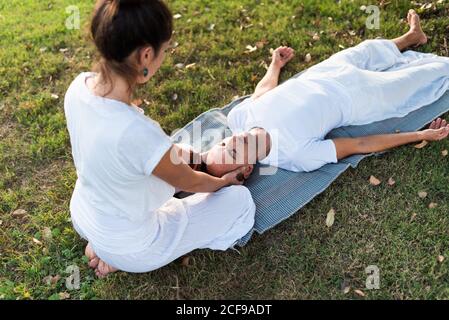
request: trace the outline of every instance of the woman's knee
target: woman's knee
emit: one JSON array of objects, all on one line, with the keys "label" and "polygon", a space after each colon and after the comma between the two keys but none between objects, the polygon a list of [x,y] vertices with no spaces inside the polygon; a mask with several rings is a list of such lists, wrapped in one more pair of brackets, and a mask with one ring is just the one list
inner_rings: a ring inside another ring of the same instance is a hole
[{"label": "woman's knee", "polygon": [[218,191],[222,194],[219,194],[224,197],[223,201],[231,208],[236,211],[240,212],[244,211],[250,214],[255,214],[255,205],[252,196],[250,192],[247,187],[241,186],[231,186]]}]

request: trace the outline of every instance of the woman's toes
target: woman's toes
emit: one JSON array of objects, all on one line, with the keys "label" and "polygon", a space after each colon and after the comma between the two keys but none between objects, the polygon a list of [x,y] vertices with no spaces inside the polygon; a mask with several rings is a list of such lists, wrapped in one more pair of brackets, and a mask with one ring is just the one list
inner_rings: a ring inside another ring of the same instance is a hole
[{"label": "woman's toes", "polygon": [[95,275],[99,278],[101,279],[105,277],[97,268],[95,271]]},{"label": "woman's toes", "polygon": [[90,243],[88,243],[85,249],[85,255],[90,259],[94,258],[96,255],[92,248]]},{"label": "woman's toes", "polygon": [[90,268],[94,269],[98,266],[99,262],[99,258],[98,257],[94,257],[96,258],[91,259],[88,264]]},{"label": "woman's toes", "polygon": [[95,272],[96,274],[99,278],[103,278],[107,276],[109,274],[117,271],[118,270],[114,268],[109,265],[103,261],[101,260],[99,260],[99,262]]},{"label": "woman's toes", "polygon": [[99,260],[90,243],[89,242],[85,249],[85,255],[88,257],[89,261],[88,263],[89,267],[94,268],[96,268],[99,262]]}]

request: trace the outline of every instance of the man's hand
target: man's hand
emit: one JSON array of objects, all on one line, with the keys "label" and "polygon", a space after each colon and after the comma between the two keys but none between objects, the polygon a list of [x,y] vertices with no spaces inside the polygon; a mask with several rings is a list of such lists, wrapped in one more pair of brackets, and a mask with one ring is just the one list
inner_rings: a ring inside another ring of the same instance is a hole
[{"label": "man's hand", "polygon": [[338,138],[334,140],[337,152],[337,157],[339,160],[354,154],[366,154],[385,151],[390,149],[396,147],[425,140],[426,141],[439,141],[449,137],[449,125],[446,120],[439,118],[432,122],[429,129],[417,132],[409,132],[393,134],[375,135],[356,138]]},{"label": "man's hand", "polygon": [[421,131],[422,137],[423,135],[423,140],[430,141],[440,141],[448,137],[449,133],[449,125],[446,120],[444,120],[440,118],[438,118],[432,122],[429,128],[429,129]]},{"label": "man's hand", "polygon": [[272,57],[272,61],[268,69],[266,74],[263,79],[259,82],[253,95],[253,99],[257,99],[263,95],[267,92],[277,87],[281,70],[287,63],[293,59],[294,55],[294,49],[287,47],[278,47],[273,53]]},{"label": "man's hand", "polygon": [[295,52],[293,48],[283,46],[274,50],[272,57],[272,64],[280,69],[281,69],[290,61],[294,58],[294,54]]}]

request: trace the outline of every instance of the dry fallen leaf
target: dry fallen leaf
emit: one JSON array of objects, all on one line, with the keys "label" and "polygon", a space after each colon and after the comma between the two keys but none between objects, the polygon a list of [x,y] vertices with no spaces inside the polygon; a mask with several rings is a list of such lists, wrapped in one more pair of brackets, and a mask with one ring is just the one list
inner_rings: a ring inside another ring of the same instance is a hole
[{"label": "dry fallen leaf", "polygon": [[441,154],[442,154],[443,158],[444,157],[448,156],[449,152],[448,150],[443,150]]},{"label": "dry fallen leaf", "polygon": [[312,58],[311,54],[309,53],[307,53],[305,57],[305,62],[307,63],[311,62]]},{"label": "dry fallen leaf", "polygon": [[59,297],[61,300],[65,300],[70,298],[70,294],[66,292],[61,292],[60,294],[59,292]]},{"label": "dry fallen leaf", "polygon": [[186,64],[185,69],[190,69],[195,67],[196,65],[196,63],[192,63],[187,65]]},{"label": "dry fallen leaf", "polygon": [[432,8],[434,4],[432,3],[425,3],[427,4],[423,4],[420,8],[422,10],[428,10]]},{"label": "dry fallen leaf", "polygon": [[396,183],[396,182],[391,176],[388,181],[388,185],[391,186],[395,185]]},{"label": "dry fallen leaf", "polygon": [[445,259],[446,258],[442,255],[440,255],[437,257],[437,261],[440,263],[442,263]]},{"label": "dry fallen leaf", "polygon": [[428,207],[430,208],[428,209],[432,209],[437,208],[438,204],[433,202],[431,203],[430,203]]},{"label": "dry fallen leaf", "polygon": [[43,281],[44,284],[49,285],[50,285],[52,280],[53,276],[49,275],[49,276],[44,277],[42,281]]},{"label": "dry fallen leaf", "polygon": [[351,287],[348,286],[344,288],[343,292],[344,294],[348,294],[350,292],[351,288]]},{"label": "dry fallen leaf", "polygon": [[190,256],[187,256],[183,257],[181,264],[183,266],[187,267],[191,266],[191,258]]},{"label": "dry fallen leaf", "polygon": [[261,61],[259,65],[259,66],[264,68],[264,69],[268,70],[269,66],[268,68],[268,65],[266,61]]},{"label": "dry fallen leaf", "polygon": [[23,209],[18,209],[11,213],[12,217],[19,218],[23,217],[27,215],[27,211]]},{"label": "dry fallen leaf", "polygon": [[417,215],[416,213],[412,213],[412,215],[410,221],[414,221],[416,219]]},{"label": "dry fallen leaf", "polygon": [[377,186],[381,184],[381,181],[374,176],[371,176],[369,180],[370,184],[374,186]]},{"label": "dry fallen leaf", "polygon": [[60,275],[57,275],[53,276],[51,280],[51,284],[53,284],[53,285],[57,283],[61,278],[61,277]]},{"label": "dry fallen leaf", "polygon": [[320,36],[318,34],[314,34],[312,38],[314,41],[319,41],[320,40]]},{"label": "dry fallen leaf", "polygon": [[32,239],[32,240],[35,244],[40,245],[42,245],[42,242],[35,238]]},{"label": "dry fallen leaf", "polygon": [[420,191],[419,193],[418,191],[418,196],[422,199],[426,198],[428,194],[428,193],[424,191]]},{"label": "dry fallen leaf", "polygon": [[366,296],[364,292],[362,290],[356,289],[358,290],[354,290],[354,291],[357,295],[361,297],[365,297]]},{"label": "dry fallen leaf", "polygon": [[44,283],[48,285],[55,285],[61,278],[61,276],[59,275],[54,276],[50,275],[46,277],[43,280]]},{"label": "dry fallen leaf", "polygon": [[247,45],[246,48],[247,50],[244,52],[247,54],[251,53],[257,50],[257,46],[255,46]]},{"label": "dry fallen leaf", "polygon": [[421,142],[421,143],[414,146],[416,149],[421,149],[427,146],[428,144],[428,142],[424,140],[424,141]]},{"label": "dry fallen leaf", "polygon": [[45,227],[42,232],[42,235],[44,240],[49,241],[52,239],[52,233],[50,228],[49,227]]},{"label": "dry fallen leaf", "polygon": [[182,15],[178,13],[179,14],[176,14],[172,17],[175,19],[179,19],[183,16]]},{"label": "dry fallen leaf", "polygon": [[335,210],[332,208],[327,214],[326,222],[326,226],[329,228],[334,224],[335,218]]},{"label": "dry fallen leaf", "polygon": [[259,49],[265,48],[263,47],[269,42],[266,40],[262,40],[257,42],[256,42],[255,46]]},{"label": "dry fallen leaf", "polygon": [[59,96],[56,94],[51,94],[51,98],[55,100],[59,99]]},{"label": "dry fallen leaf", "polygon": [[184,67],[185,65],[183,63],[179,63],[174,66],[179,69],[185,68]]}]

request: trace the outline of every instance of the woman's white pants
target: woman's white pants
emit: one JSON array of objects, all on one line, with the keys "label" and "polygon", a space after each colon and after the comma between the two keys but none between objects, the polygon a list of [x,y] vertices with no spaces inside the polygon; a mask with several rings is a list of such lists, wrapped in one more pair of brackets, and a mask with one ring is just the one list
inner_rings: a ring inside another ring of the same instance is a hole
[{"label": "woman's white pants", "polygon": [[[214,193],[202,193],[193,195],[184,199],[171,199],[164,208],[168,209],[165,214],[163,209],[159,214],[164,215],[160,219],[165,219],[162,225],[165,230],[160,230],[159,236],[167,239],[157,239],[158,246],[152,245],[147,249],[137,253],[124,255],[118,255],[95,248],[95,243],[90,243],[98,257],[108,264],[122,271],[139,273],[155,270],[196,249],[226,250],[234,246],[236,242],[248,233],[254,225],[255,205],[248,189],[243,186],[231,186],[220,190]],[[187,215],[187,223],[179,227],[179,221],[184,219],[177,219],[182,215]],[[174,235],[182,229],[180,237],[175,237],[170,234],[172,228]],[[77,225],[73,225],[80,235],[85,238]],[[179,210],[176,208],[184,208]]]}]

